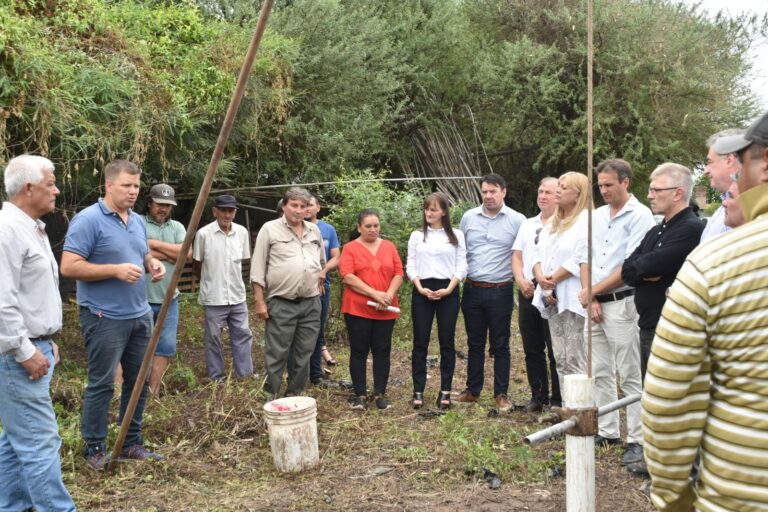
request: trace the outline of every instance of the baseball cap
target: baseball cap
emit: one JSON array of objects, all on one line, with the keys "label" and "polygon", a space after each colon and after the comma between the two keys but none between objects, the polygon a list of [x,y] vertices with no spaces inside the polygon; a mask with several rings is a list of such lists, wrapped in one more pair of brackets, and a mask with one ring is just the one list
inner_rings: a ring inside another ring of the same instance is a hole
[{"label": "baseball cap", "polygon": [[237,209],[237,202],[234,196],[224,194],[226,195],[221,195],[215,198],[214,203],[215,208],[232,208]]},{"label": "baseball cap", "polygon": [[712,145],[712,149],[718,154],[722,155],[739,152],[754,143],[760,144],[764,146],[768,146],[768,112],[765,112],[762,116],[755,121],[746,131],[744,134],[721,137]]},{"label": "baseball cap", "polygon": [[175,193],[174,189],[170,186],[166,184],[157,184],[150,188],[150,198],[155,202],[160,204],[177,205],[175,198]]}]

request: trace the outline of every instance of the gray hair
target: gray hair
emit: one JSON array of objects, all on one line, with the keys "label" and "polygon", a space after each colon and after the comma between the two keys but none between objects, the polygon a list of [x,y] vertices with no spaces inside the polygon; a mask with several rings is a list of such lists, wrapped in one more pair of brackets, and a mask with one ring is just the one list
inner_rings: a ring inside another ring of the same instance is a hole
[{"label": "gray hair", "polygon": [[44,178],[43,172],[47,170],[54,173],[54,165],[49,159],[40,156],[24,154],[16,157],[10,160],[7,165],[4,174],[4,180],[6,193],[9,198],[13,197],[20,193],[27,183],[34,185],[40,183]]},{"label": "gray hair", "polygon": [[542,178],[539,183],[539,187],[540,186],[549,181],[555,181],[557,184],[558,179],[556,177],[548,176],[543,178]]},{"label": "gray hair", "polygon": [[299,200],[307,204],[308,204],[311,198],[311,195],[308,190],[300,187],[290,187],[285,193],[282,200],[282,206],[286,205],[290,200]]},{"label": "gray hair", "polygon": [[691,197],[693,186],[693,179],[691,171],[686,167],[677,163],[666,162],[656,167],[650,176],[651,180],[660,176],[668,176],[672,182],[674,187],[675,186],[683,188],[684,194],[684,201],[688,203]]},{"label": "gray hair", "polygon": [[112,182],[122,173],[126,173],[130,175],[141,175],[141,170],[137,165],[127,160],[115,160],[106,165],[104,170],[105,180]]}]

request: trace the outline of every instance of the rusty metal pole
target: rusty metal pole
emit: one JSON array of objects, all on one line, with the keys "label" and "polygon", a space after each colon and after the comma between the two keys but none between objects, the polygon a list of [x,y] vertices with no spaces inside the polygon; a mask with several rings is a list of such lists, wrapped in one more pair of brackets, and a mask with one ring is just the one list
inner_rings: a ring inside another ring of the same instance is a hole
[{"label": "rusty metal pole", "polygon": [[234,124],[239,107],[245,92],[251,70],[267,24],[274,0],[265,0],[262,6],[256,28],[245,58],[214,149],[206,175],[200,189],[196,203],[176,265],[155,325],[128,405],[120,429],[109,464],[108,471],[113,471],[121,451],[133,415],[146,379],[170,304],[185,264],[187,256],[211,189],[213,181]]}]

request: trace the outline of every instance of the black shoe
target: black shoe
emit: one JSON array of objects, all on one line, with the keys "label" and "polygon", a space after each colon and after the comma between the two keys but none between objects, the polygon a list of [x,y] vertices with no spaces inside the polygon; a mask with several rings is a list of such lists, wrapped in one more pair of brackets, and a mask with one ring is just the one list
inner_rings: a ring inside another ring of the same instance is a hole
[{"label": "black shoe", "polygon": [[421,392],[414,392],[413,395],[411,403],[414,409],[420,409],[422,408],[424,404],[424,400],[423,393]]},{"label": "black shoe", "polygon": [[375,399],[374,401],[376,406],[379,410],[384,410],[389,409],[390,405],[387,399],[382,395],[378,395]]},{"label": "black shoe", "polygon": [[648,472],[647,466],[644,461],[639,461],[641,462],[631,463],[626,465],[627,470],[634,475],[639,476],[645,478],[649,478],[650,476]]},{"label": "black shoe", "polygon": [[621,464],[626,465],[637,463],[643,461],[643,447],[638,443],[628,443],[625,450],[623,457],[622,455]]},{"label": "black shoe", "polygon": [[355,410],[365,410],[367,406],[367,400],[366,396],[355,396],[350,402],[351,408]]},{"label": "black shoe", "polygon": [[542,412],[543,408],[543,404],[541,402],[532,400],[524,407],[524,412],[529,413],[535,413]]},{"label": "black shoe", "polygon": [[320,377],[321,378],[311,379],[311,384],[318,387],[329,387],[330,383],[329,380],[324,378]]},{"label": "black shoe", "polygon": [[596,435],[594,439],[595,447],[600,447],[617,446],[622,444],[621,439],[617,438],[607,438],[600,435]]}]

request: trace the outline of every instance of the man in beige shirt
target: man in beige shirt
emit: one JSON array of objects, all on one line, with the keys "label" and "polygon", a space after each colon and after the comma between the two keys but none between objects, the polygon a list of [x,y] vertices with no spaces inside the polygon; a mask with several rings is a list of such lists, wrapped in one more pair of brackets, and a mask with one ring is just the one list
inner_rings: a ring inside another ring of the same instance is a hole
[{"label": "man in beige shirt", "polygon": [[257,237],[251,264],[251,281],[253,286],[256,315],[266,322],[265,333],[265,360],[267,375],[265,390],[272,395],[278,395],[286,365],[291,357],[286,395],[300,394],[306,386],[309,374],[309,360],[315,346],[320,326],[321,305],[320,296],[323,292],[325,257],[322,235],[315,225],[304,220],[310,195],[305,189],[292,187],[285,194],[282,201],[284,217],[265,223]]},{"label": "man in beige shirt", "polygon": [[200,229],[195,236],[193,255],[193,269],[200,278],[199,303],[204,306],[205,322],[204,340],[206,351],[206,366],[210,380],[221,381],[226,377],[221,339],[221,333],[224,323],[228,325],[234,370],[238,378],[244,378],[253,375],[252,348],[252,334],[249,327],[245,285],[242,275],[242,262],[250,257],[250,244],[249,235],[245,227],[233,222],[237,208],[236,199],[230,195],[220,195],[214,201],[213,214],[216,220]]}]

